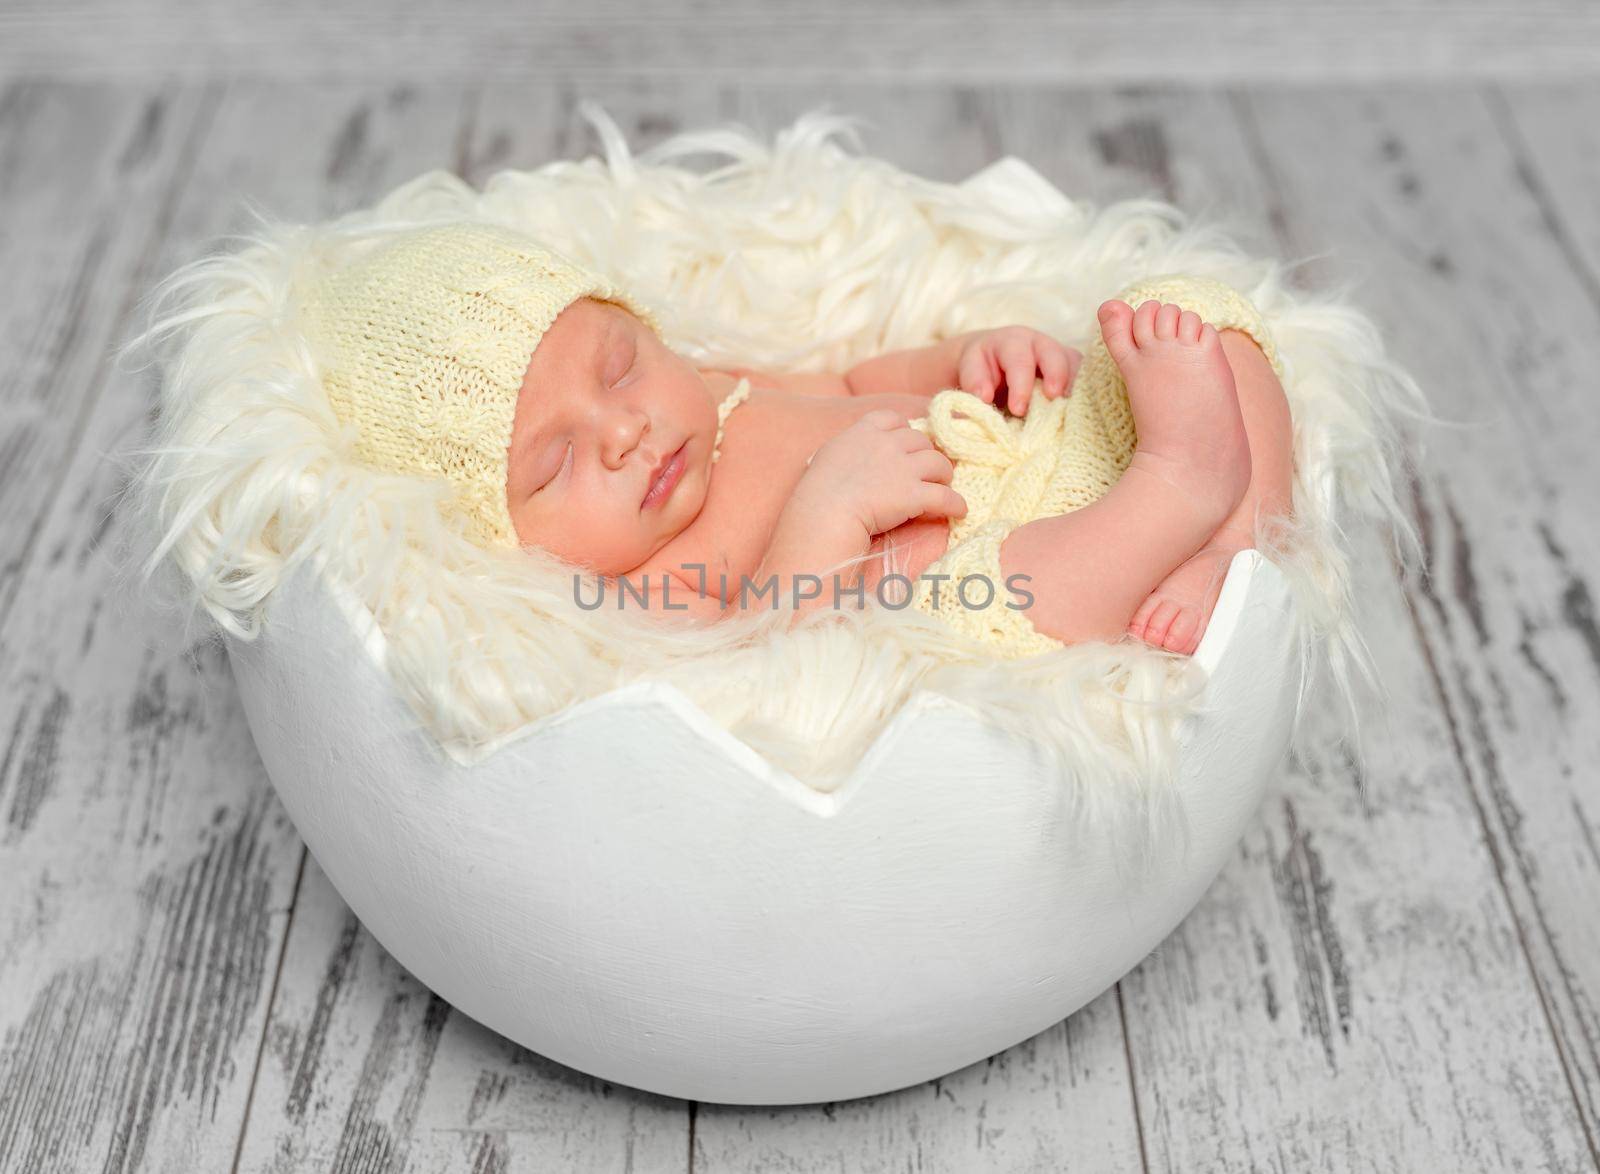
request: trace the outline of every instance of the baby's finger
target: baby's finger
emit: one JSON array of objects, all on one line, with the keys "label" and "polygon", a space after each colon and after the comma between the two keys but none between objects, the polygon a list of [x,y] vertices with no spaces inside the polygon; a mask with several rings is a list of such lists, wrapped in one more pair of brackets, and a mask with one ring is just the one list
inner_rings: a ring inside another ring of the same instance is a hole
[{"label": "baby's finger", "polygon": [[988,355],[984,346],[970,346],[962,356],[958,368],[959,387],[990,404],[994,401],[995,384]]},{"label": "baby's finger", "polygon": [[924,480],[949,483],[952,479],[954,468],[953,463],[948,456],[936,449],[930,449],[925,452],[912,454],[915,463],[913,467],[918,477]]},{"label": "baby's finger", "polygon": [[1072,371],[1070,356],[1066,348],[1052,342],[1040,348],[1039,363],[1044,383],[1044,393],[1047,398],[1055,398],[1064,393],[1071,379]]},{"label": "baby's finger", "polygon": [[1025,416],[1028,402],[1032,395],[1037,375],[1037,365],[1032,339],[1024,338],[1001,345],[1001,362],[1006,374],[1007,390],[1006,408],[1014,416]]},{"label": "baby's finger", "polygon": [[963,517],[967,512],[967,504],[961,495],[946,485],[925,482],[923,486],[924,494],[924,514],[939,517]]}]

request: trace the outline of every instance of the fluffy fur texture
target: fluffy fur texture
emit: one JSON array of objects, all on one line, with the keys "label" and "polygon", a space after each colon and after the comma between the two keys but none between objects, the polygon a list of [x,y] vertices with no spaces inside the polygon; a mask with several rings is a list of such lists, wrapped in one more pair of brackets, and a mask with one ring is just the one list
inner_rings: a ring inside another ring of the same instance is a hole
[{"label": "fluffy fur texture", "polygon": [[[1288,290],[1282,263],[1246,257],[1219,226],[1193,224],[1174,206],[1144,198],[1097,207],[1066,197],[1015,158],[954,185],[927,180],[864,153],[852,119],[813,110],[767,145],[742,126],[681,134],[636,157],[605,113],[585,104],[606,155],[495,174],[481,192],[441,169],[404,183],[373,206],[315,226],[255,215],[260,229],[181,267],[146,296],[147,327],[123,353],[149,348],[163,367],[152,442],[137,451],[128,495],[136,516],[118,561],[152,591],[167,582],[189,621],[203,611],[238,639],[254,639],[275,583],[302,561],[322,565],[366,604],[382,631],[386,669],[419,722],[457,761],[474,762],[569,705],[647,675],[670,680],[738,738],[820,791],[838,786],[897,709],[917,690],[937,690],[1039,746],[1071,803],[1164,819],[1160,798],[1175,769],[1177,720],[1196,709],[1203,673],[1189,661],[1131,640],[1081,645],[1022,661],[987,662],[942,625],[907,609],[815,610],[791,625],[788,611],[755,610],[705,629],[652,609],[583,611],[573,604],[573,569],[540,551],[488,553],[469,544],[435,508],[446,488],[359,467],[319,385],[295,318],[295,294],[311,271],[341,261],[376,235],[435,221],[474,217],[518,227],[660,307],[665,343],[700,364],[842,371],[865,357],[983,327],[1022,322],[1082,348],[1094,334],[1097,304],[1133,279],[1171,271],[1210,275],[1236,286],[1260,309],[1285,359],[1295,436],[1295,522],[1256,543],[1291,580],[1300,648],[1315,688],[1331,685],[1357,718],[1357,686],[1374,682],[1353,607],[1349,521],[1374,521],[1394,537],[1401,563],[1415,559],[1419,544],[1394,494],[1402,462],[1398,415],[1427,415],[1417,384],[1386,357],[1378,328],[1338,295],[1315,298]],[[690,171],[672,160],[708,152],[730,160],[710,171]]]}]

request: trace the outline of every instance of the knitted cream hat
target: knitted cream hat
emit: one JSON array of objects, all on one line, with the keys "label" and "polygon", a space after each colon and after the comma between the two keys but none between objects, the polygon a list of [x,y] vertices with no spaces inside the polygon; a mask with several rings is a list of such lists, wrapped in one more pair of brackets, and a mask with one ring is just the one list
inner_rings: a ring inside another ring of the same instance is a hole
[{"label": "knitted cream hat", "polygon": [[363,465],[394,473],[446,477],[457,491],[449,510],[464,517],[467,537],[483,547],[518,547],[506,500],[508,452],[518,397],[532,354],[551,323],[572,302],[585,295],[622,305],[659,333],[661,327],[652,312],[619,287],[579,267],[518,231],[483,222],[463,221],[403,232],[344,268],[315,280],[301,301],[302,323],[336,417],[359,428],[354,451]]}]

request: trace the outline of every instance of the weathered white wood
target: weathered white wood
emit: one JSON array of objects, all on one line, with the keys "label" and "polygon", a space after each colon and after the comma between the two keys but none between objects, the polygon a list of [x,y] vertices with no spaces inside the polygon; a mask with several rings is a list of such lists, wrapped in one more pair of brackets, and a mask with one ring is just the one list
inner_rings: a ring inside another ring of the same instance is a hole
[{"label": "weathered white wood", "polygon": [[238,1],[206,9],[206,20],[172,0],[95,1],[65,7],[48,0],[10,0],[0,12],[0,67],[91,77],[184,73],[456,78],[580,78],[604,84],[642,77],[750,82],[980,84],[1105,84],[1128,80],[1161,84],[1478,76],[1512,77],[1591,72],[1600,53],[1600,16],[1580,0],[1549,0],[1533,6],[1500,0],[1458,2],[1325,0],[1314,5],[1210,2],[1145,6],[1109,2],[1013,5],[995,0],[932,4],[894,0],[865,5],[791,6],[730,0],[685,0],[665,8],[611,0],[574,7],[550,0],[522,4],[477,0],[447,9],[415,0],[332,5],[301,3],[260,8]]},{"label": "weathered white wood", "polygon": [[[1321,753],[1295,765],[1220,887],[1152,961],[1124,983],[1152,1168],[1270,1170],[1587,1169],[1590,1156],[1520,949],[1456,763],[1440,753],[1450,733],[1413,649],[1409,615],[1397,590],[1368,592],[1377,665],[1394,693],[1390,727],[1372,729],[1373,772],[1362,781],[1342,755]],[[1381,567],[1383,550],[1374,542],[1366,550]]]},{"label": "weathered white wood", "polygon": [[[180,153],[194,115],[192,102],[169,89],[144,85],[114,87],[32,83],[14,80],[0,90],[0,300],[0,497],[7,515],[0,527],[0,617],[15,603],[21,571],[37,551],[40,517],[57,492],[65,466],[80,440],[78,418],[102,388],[105,353],[127,296],[127,282],[142,269],[152,222],[164,214]],[[51,558],[63,557],[59,538]]]},{"label": "weathered white wood", "polygon": [[[405,90],[286,87],[262,93],[241,86],[218,123],[219,87],[171,91],[51,85],[7,102],[4,174],[13,186],[15,214],[7,207],[8,275],[0,301],[30,346],[21,359],[29,378],[6,379],[7,391],[38,392],[44,410],[15,409],[37,454],[8,488],[0,541],[23,563],[0,640],[0,713],[6,715],[0,797],[9,820],[0,848],[0,874],[6,878],[0,982],[0,1169],[227,1169],[235,1154],[303,848],[265,782],[217,649],[199,647],[196,666],[154,647],[152,619],[110,579],[100,541],[121,470],[103,457],[142,432],[148,385],[108,371],[103,351],[137,327],[125,316],[132,299],[216,234],[248,226],[237,200],[244,193],[287,211],[286,193],[307,194],[301,213],[324,217],[371,193],[370,107],[399,112],[401,142],[432,122],[447,144],[459,110],[453,95],[436,116],[412,110]],[[63,142],[98,153],[100,172],[76,163]],[[394,165],[403,178],[414,166],[401,145]]]},{"label": "weathered white wood", "polygon": [[462,1015],[416,980],[379,946],[337,895],[314,859],[308,858],[239,1166],[242,1171],[473,1171],[622,1169],[673,1170],[687,1168],[690,1120],[685,1103],[596,1080],[532,1053]]},{"label": "weathered white wood", "polygon": [[835,1170],[879,1174],[909,1169],[956,1174],[977,1170],[1136,1172],[1142,1169],[1116,990],[1110,990],[1077,1013],[1027,1041],[940,1079],[883,1096],[781,1110],[707,1104],[697,1106],[693,1168],[694,1172],[765,1170]]},{"label": "weathered white wood", "polygon": [[605,147],[595,129],[579,110],[580,100],[595,101],[615,122],[635,155],[681,131],[715,125],[732,116],[736,92],[691,75],[669,83],[629,77],[604,86],[549,83],[546,79],[492,80],[469,91],[470,125],[463,133],[461,151],[466,165],[458,170],[468,182],[481,189],[495,172],[506,168],[531,169],[553,161],[605,156]]},{"label": "weathered white wood", "polygon": [[825,105],[832,113],[855,118],[863,150],[929,179],[952,183],[963,180],[999,158],[993,105],[983,87],[960,85],[932,88],[911,83],[851,84],[824,87],[761,84],[730,87],[727,92],[728,116],[770,137],[793,123],[799,115]]},{"label": "weathered white wood", "polygon": [[[1171,941],[1123,983],[1142,1119],[1151,1168],[1493,1168],[1496,1153],[1553,1155],[1553,1168],[1581,1168],[1591,1159],[1519,939],[1525,925],[1509,914],[1468,773],[1449,751],[1456,715],[1441,708],[1428,658],[1385,582],[1381,549],[1368,574],[1374,643],[1394,697],[1390,724],[1370,729],[1368,796],[1363,804],[1347,762],[1314,762],[1289,772],[1234,866]],[[1391,99],[1342,90],[1254,92],[1243,124],[1226,95],[1122,94],[1098,97],[1080,119],[1022,93],[1000,94],[1004,149],[1033,157],[1056,152],[1065,190],[1119,199],[1146,183],[1188,207],[1219,203],[1247,219],[1246,245],[1296,257],[1335,247],[1347,264],[1369,270],[1385,261],[1369,226],[1394,216],[1402,184],[1374,169],[1382,138],[1352,111],[1407,109],[1425,99],[1406,90]],[[1423,378],[1438,407],[1450,404],[1466,363],[1440,366],[1444,351],[1468,358],[1489,323],[1464,328],[1445,305],[1421,323],[1409,310],[1420,284],[1412,270],[1389,267],[1381,299],[1368,290],[1365,304],[1392,328],[1395,356]],[[1490,184],[1484,167],[1434,157],[1428,166],[1440,203],[1418,213],[1437,221],[1462,190]],[[1477,122],[1454,113],[1465,91],[1442,94],[1415,115],[1416,134],[1435,142],[1459,139]],[[1526,745],[1531,779],[1559,771],[1549,752]],[[1434,333],[1435,347],[1418,346],[1422,329]],[[1501,503],[1508,526],[1516,507]]]},{"label": "weathered white wood", "polygon": [[1545,83],[1486,88],[1482,95],[1516,162],[1518,179],[1528,190],[1528,198],[1549,214],[1542,231],[1551,237],[1591,304],[1600,306],[1600,212],[1594,196],[1600,189],[1600,130],[1595,121],[1600,112],[1600,85],[1590,82]]},{"label": "weathered white wood", "polygon": [[[1600,744],[1600,683],[1591,584],[1600,580],[1600,537],[1593,512],[1600,497],[1600,416],[1594,411],[1600,356],[1593,254],[1576,243],[1597,228],[1593,189],[1573,189],[1582,173],[1543,171],[1569,150],[1594,149],[1600,82],[1575,91],[1563,117],[1542,127],[1544,150],[1532,152],[1496,94],[1478,88],[1384,93],[1355,102],[1251,101],[1265,154],[1285,156],[1278,169],[1291,235],[1346,236],[1377,230],[1378,246],[1365,257],[1370,302],[1391,322],[1396,342],[1435,372],[1437,410],[1457,423],[1434,440],[1434,476],[1424,478],[1413,504],[1429,545],[1434,574],[1407,591],[1428,670],[1449,724],[1437,747],[1454,759],[1479,812],[1499,882],[1512,909],[1567,1080],[1582,1112],[1591,1161],[1600,1143],[1600,862],[1594,850],[1600,800],[1591,772]],[[1288,153],[1297,128],[1312,122],[1331,126],[1320,153]],[[1533,109],[1528,125],[1556,115]]]},{"label": "weathered white wood", "polygon": [[221,650],[197,646],[194,662],[147,651],[140,611],[125,606],[99,546],[119,471],[104,458],[142,418],[145,396],[112,373],[104,350],[126,330],[129,290],[152,280],[185,190],[201,208],[215,188],[192,185],[216,93],[212,89],[43,85],[5,92],[0,145],[5,235],[0,244],[0,314],[4,351],[0,527],[7,588],[0,610],[0,894],[0,1170],[225,1169],[231,1161],[265,1015],[299,844],[259,769],[242,715],[229,702]]}]

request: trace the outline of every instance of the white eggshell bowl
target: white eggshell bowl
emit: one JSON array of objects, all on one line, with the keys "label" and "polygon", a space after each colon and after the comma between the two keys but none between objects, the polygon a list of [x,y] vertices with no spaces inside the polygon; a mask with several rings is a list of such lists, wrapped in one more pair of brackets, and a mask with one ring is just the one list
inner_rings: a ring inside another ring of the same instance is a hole
[{"label": "white eggshell bowl", "polygon": [[596,1077],[675,1097],[742,1105],[834,1101],[880,1093],[939,1077],[1027,1039],[1088,1003],[1147,955],[1197,903],[1242,834],[1288,744],[1301,683],[1286,579],[1256,551],[1237,553],[1196,658],[1209,674],[1204,713],[1185,720],[1179,793],[1188,831],[1141,870],[1129,870],[1109,838],[1067,817],[1036,749],[996,730],[953,701],[920,692],[893,718],[843,787],[823,794],[775,767],[715,723],[674,686],[637,682],[543,720],[469,767],[455,762],[413,719],[382,669],[382,636],[355,597],[306,563],[276,590],[254,643],[227,637],[231,663],[259,752],[279,796],[321,867],[373,936],[421,981],[464,1013],[538,1053]]}]

